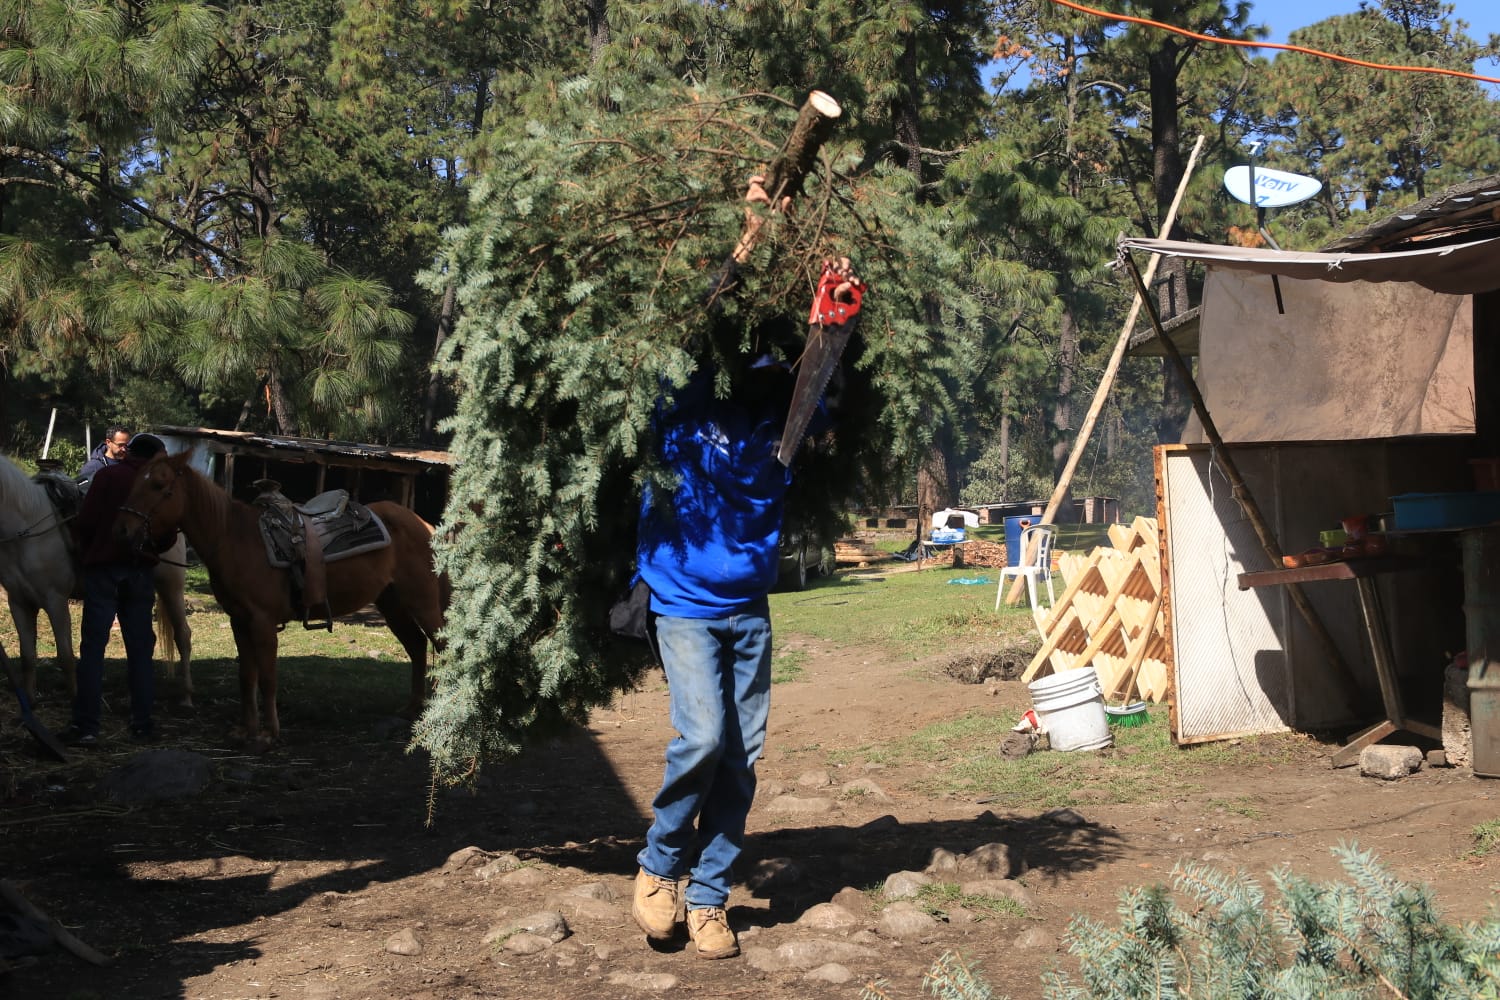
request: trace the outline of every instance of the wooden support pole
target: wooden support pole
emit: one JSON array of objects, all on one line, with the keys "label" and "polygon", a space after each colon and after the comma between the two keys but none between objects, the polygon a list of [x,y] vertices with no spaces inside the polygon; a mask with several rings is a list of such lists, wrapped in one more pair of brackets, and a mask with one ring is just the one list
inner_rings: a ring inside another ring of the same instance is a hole
[{"label": "wooden support pole", "polygon": [[[1195,412],[1214,450],[1214,461],[1219,465],[1230,484],[1232,495],[1244,511],[1273,567],[1281,567],[1282,550],[1217,429],[1186,360],[1164,331],[1153,303],[1146,301],[1148,315],[1165,352],[1187,390]],[[1359,685],[1322,620],[1299,584],[1287,583],[1284,588],[1306,622],[1324,656],[1351,692],[1359,692]],[[1136,282],[1138,295],[1145,297],[1147,286],[1132,257],[1127,253],[1124,258],[1128,270]]]},{"label": "wooden support pole", "polygon": [[15,910],[31,920],[48,928],[57,942],[72,954],[96,966],[108,965],[110,960],[67,930],[63,925],[30,902],[10,880],[0,879],[0,897]]},{"label": "wooden support pole", "polygon": [[[1080,428],[1072,450],[1039,523],[1044,524],[1053,523],[1057,510],[1071,483],[1072,478],[1106,400],[1127,348],[1146,293],[1138,291],[1128,314],[1088,411]],[[1162,222],[1159,238],[1166,239],[1169,235],[1204,141],[1204,136],[1200,133],[1195,142],[1167,214]],[[1006,596],[1006,603],[1011,606],[1019,600],[1023,582],[1019,577]],[[1154,276],[1158,258],[1154,256],[1148,264],[1147,288]],[[1033,553],[1025,553],[1020,564],[1027,565]]]}]

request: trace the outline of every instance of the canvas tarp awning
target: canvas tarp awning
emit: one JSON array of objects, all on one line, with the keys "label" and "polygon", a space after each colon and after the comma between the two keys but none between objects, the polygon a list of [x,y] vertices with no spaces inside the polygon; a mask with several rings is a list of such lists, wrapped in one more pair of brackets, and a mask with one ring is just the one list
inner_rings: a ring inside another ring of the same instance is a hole
[{"label": "canvas tarp awning", "polygon": [[[1472,292],[1500,286],[1500,239],[1447,248],[1387,254],[1299,253],[1130,238],[1121,247],[1195,258],[1208,265],[1200,316],[1199,387],[1226,443],[1350,440],[1437,434],[1465,434],[1474,432]],[[1195,417],[1184,431],[1185,444],[1203,440]],[[1482,277],[1476,272],[1481,255],[1489,264]]]},{"label": "canvas tarp awning", "polygon": [[1426,249],[1385,253],[1332,253],[1283,251],[1142,238],[1127,238],[1120,241],[1120,248],[1200,260],[1212,267],[1294,278],[1341,282],[1411,282],[1441,293],[1463,295],[1500,289],[1500,238]]}]

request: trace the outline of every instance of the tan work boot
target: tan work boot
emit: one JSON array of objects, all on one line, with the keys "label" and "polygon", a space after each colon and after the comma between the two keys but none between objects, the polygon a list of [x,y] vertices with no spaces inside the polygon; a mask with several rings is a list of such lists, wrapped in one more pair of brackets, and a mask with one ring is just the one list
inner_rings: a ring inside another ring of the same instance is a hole
[{"label": "tan work boot", "polygon": [[740,951],[735,934],[728,924],[726,911],[722,908],[711,907],[687,910],[687,926],[690,937],[696,945],[697,957],[701,959],[719,959],[737,956]]},{"label": "tan work boot", "polygon": [[632,916],[650,939],[665,940],[672,937],[677,920],[679,889],[677,881],[658,877],[642,868],[636,877],[632,910]]}]

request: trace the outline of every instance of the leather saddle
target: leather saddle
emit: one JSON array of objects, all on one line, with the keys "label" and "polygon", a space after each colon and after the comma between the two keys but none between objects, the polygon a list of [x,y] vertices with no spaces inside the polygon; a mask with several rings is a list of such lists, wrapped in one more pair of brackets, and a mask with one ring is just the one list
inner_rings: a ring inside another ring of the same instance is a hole
[{"label": "leather saddle", "polygon": [[33,482],[42,487],[49,499],[60,520],[67,521],[76,516],[81,508],[83,491],[78,482],[60,472],[44,469],[33,476]]},{"label": "leather saddle", "polygon": [[384,524],[369,508],[350,499],[346,490],[326,491],[299,505],[283,495],[277,480],[261,479],[252,484],[260,491],[252,503],[261,509],[259,524],[270,565],[290,570],[293,606],[301,608],[304,629],[332,628],[332,616],[328,598],[326,564],[390,545],[390,536]]}]

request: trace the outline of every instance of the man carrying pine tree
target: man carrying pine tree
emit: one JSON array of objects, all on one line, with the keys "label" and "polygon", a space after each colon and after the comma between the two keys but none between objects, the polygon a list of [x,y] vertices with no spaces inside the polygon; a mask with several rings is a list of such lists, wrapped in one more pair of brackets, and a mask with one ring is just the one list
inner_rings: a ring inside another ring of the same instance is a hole
[{"label": "man carrying pine tree", "polygon": [[[777,578],[784,503],[792,472],[777,459],[793,389],[789,367],[759,344],[732,375],[729,399],[714,398],[714,371],[704,362],[686,386],[658,405],[655,421],[657,459],[677,477],[676,489],[668,499],[643,496],[638,537],[638,574],[650,587],[656,641],[669,683],[671,723],[679,735],[668,744],[663,784],[653,803],[654,819],[639,859],[632,914],[649,939],[665,940],[674,936],[680,897],[685,898],[687,930],[701,959],[728,958],[740,952],[726,913],[733,864],[741,849],[756,782],[754,766],[764,746],[769,710],[771,647],[768,595]],[[825,262],[820,291],[843,305],[840,314],[849,327],[856,323],[863,288],[846,258]],[[748,208],[746,234],[714,284],[711,297],[732,286],[737,266],[747,258],[760,217]],[[745,201],[770,205],[759,178],[753,178]]]}]

